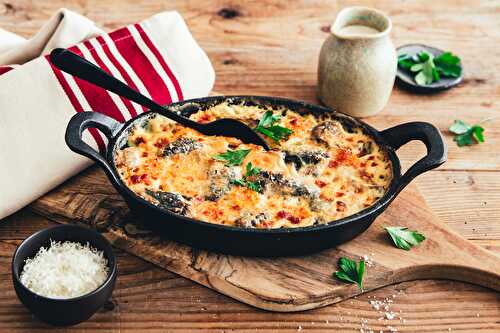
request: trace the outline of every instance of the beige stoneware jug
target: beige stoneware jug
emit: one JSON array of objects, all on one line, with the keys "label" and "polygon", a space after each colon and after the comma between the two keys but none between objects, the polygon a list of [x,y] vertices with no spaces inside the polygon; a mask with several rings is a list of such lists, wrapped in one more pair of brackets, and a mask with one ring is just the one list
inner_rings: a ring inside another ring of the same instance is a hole
[{"label": "beige stoneware jug", "polygon": [[357,117],[363,117],[373,115],[381,111],[387,103],[393,87],[397,66],[397,57],[395,49],[389,36],[392,24],[388,16],[377,10],[364,7],[349,7],[340,11],[331,29],[331,33],[324,43],[320,53],[318,71],[318,96],[324,104],[338,111]]}]

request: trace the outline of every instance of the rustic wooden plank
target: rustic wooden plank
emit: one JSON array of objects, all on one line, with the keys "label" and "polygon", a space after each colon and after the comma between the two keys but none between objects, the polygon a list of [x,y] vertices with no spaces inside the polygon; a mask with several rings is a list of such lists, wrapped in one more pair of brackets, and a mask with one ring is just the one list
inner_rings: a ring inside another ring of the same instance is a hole
[{"label": "rustic wooden plank", "polygon": [[[178,1],[166,3],[149,2],[145,5],[137,6],[131,0],[122,5],[133,9],[124,15],[112,9],[114,2],[79,2],[55,1],[48,3],[21,0],[4,7],[4,14],[0,18],[1,26],[26,35],[32,35],[57,6],[64,6],[81,12],[100,23],[105,29],[112,29],[149,16],[161,10],[176,9],[183,14],[191,30],[213,62],[217,75],[215,90],[225,94],[256,94],[284,96],[315,102],[316,71],[318,51],[327,35],[326,31],[339,8],[346,6],[347,2],[315,1],[309,4],[263,1],[258,4],[230,2],[222,3],[207,1],[193,3]],[[460,54],[465,66],[465,79],[463,84],[457,88],[441,94],[430,96],[413,95],[399,89],[395,90],[386,109],[379,116],[367,118],[368,122],[380,128],[411,120],[431,121],[444,131],[457,118],[472,122],[495,116],[500,92],[500,79],[496,73],[500,60],[498,50],[485,51],[476,45],[497,45],[500,41],[500,35],[497,28],[498,15],[494,6],[483,5],[451,6],[444,2],[432,7],[432,11],[423,9],[418,1],[405,2],[404,10],[395,2],[380,4],[375,1],[361,1],[361,5],[375,6],[387,11],[394,21],[393,39],[396,46],[411,42],[422,42],[453,50]],[[469,148],[458,148],[447,134],[450,151],[449,161],[442,168],[448,170],[499,170],[500,161],[490,150],[500,143],[500,118],[486,124],[488,144]],[[410,160],[422,150],[409,149],[401,156],[405,160]],[[222,8],[231,8],[236,16],[231,19],[218,14]],[[241,72],[246,75],[235,74]]]},{"label": "rustic wooden plank", "polygon": [[[35,211],[59,222],[79,221],[101,230],[114,245],[169,270],[237,299],[260,308],[277,311],[296,311],[314,308],[337,302],[360,293],[355,287],[339,284],[331,278],[332,268],[340,256],[359,257],[370,255],[375,265],[365,282],[366,291],[393,283],[421,278],[452,278],[479,284],[495,289],[500,288],[500,272],[496,268],[500,260],[452,233],[441,224],[431,212],[414,186],[408,186],[367,232],[352,241],[333,249],[309,256],[293,258],[259,259],[233,257],[195,250],[183,245],[161,239],[146,229],[139,221],[128,215],[125,204],[106,181],[101,170],[94,168],[71,180],[30,205]],[[388,244],[387,236],[383,229],[383,225],[402,225],[425,234],[427,238],[424,244],[409,252],[396,249]],[[142,233],[132,232],[137,227]],[[486,272],[479,274],[478,267]]]},{"label": "rustic wooden plank", "polygon": [[[500,324],[496,320],[500,315],[500,295],[478,287],[458,282],[440,281],[429,281],[407,282],[384,288],[332,306],[300,313],[288,314],[278,314],[254,309],[137,258],[117,250],[119,276],[113,298],[114,308],[103,309],[86,322],[71,328],[57,330],[63,332],[139,332],[148,331],[191,332],[197,330],[205,332],[220,332],[224,330],[280,332],[297,332],[300,326],[304,331],[323,330],[348,330],[357,331],[370,328],[375,331],[384,330],[391,326],[402,332],[418,332],[455,331],[494,332],[500,328]],[[0,284],[0,330],[22,332],[47,332],[54,329],[32,318],[28,312],[15,297],[11,282],[9,267],[12,253],[17,242],[0,241],[0,279],[6,283]],[[393,320],[379,320],[383,315],[368,303],[375,299],[392,298],[392,294],[396,296],[389,310],[398,314]]]},{"label": "rustic wooden plank", "polygon": [[[351,4],[346,1],[276,2],[267,1],[243,3],[233,1],[215,2],[150,1],[141,3],[129,0],[117,4],[117,0],[95,1],[68,1],[56,0],[48,2],[17,0],[0,4],[0,27],[29,36],[37,30],[54,10],[63,6],[83,13],[107,29],[111,29],[145,18],[158,11],[175,8],[181,11],[194,35],[208,53],[218,73],[216,89],[222,93],[256,93],[291,97],[314,101],[316,56],[328,26],[339,8]],[[382,114],[384,122],[379,124],[375,118],[367,121],[381,127],[412,119],[429,120],[444,130],[454,118],[475,121],[494,115],[499,99],[500,90],[496,70],[500,62],[499,51],[493,46],[499,44],[498,3],[489,1],[470,1],[466,2],[440,1],[427,6],[418,1],[406,1],[402,4],[394,1],[359,1],[355,4],[374,6],[387,11],[393,20],[395,28],[393,33],[395,45],[411,42],[424,42],[455,51],[462,57],[466,70],[466,79],[463,85],[444,94],[430,97],[414,96],[399,90],[394,91],[389,105]],[[414,326],[405,328],[397,327],[402,331],[421,331],[420,324],[430,331],[448,331],[437,318],[444,318],[443,322],[464,322],[451,330],[494,332],[499,330],[496,320],[498,313],[486,325],[478,324],[473,313],[456,311],[450,318],[446,314],[448,309],[456,309],[455,303],[470,309],[482,309],[482,304],[476,293],[451,284],[459,291],[454,295],[450,292],[444,292],[450,300],[450,307],[444,306],[443,314],[437,309],[431,322],[423,317],[414,316]],[[498,145],[498,121],[487,125],[487,145],[458,149],[450,144],[450,160],[442,170],[499,170],[499,162],[494,150]],[[148,326],[156,331],[163,331],[175,326],[175,332],[190,331],[190,324],[181,324],[162,313],[162,302],[152,309],[148,306],[135,307],[132,301],[128,306],[141,314],[126,313],[128,331],[140,331]],[[311,330],[316,327],[308,323],[325,311],[333,311],[345,303],[307,312],[315,314],[314,318],[297,317],[293,314],[264,317],[253,317],[243,326],[249,331],[262,322],[271,322],[269,331],[297,331],[299,323],[304,329]],[[114,321],[104,316],[72,329],[76,331],[90,330],[117,331],[121,328],[120,318],[113,317]],[[410,304],[421,295],[426,295],[431,308],[434,299],[441,299],[442,293],[429,291],[425,281],[414,284],[428,290],[416,292],[411,299],[406,299]],[[40,324],[33,325],[22,320],[29,318],[25,312],[24,317],[1,319],[2,324],[10,321],[8,331],[15,325],[24,326],[24,331],[34,332],[34,326],[47,328]],[[216,13],[223,7],[236,8],[241,15],[231,19],[223,19]],[[32,220],[16,230],[12,228],[9,235],[28,234],[35,229],[36,222]],[[434,202],[427,197],[426,190],[433,182],[430,174],[418,182],[431,206]],[[414,152],[409,148],[401,152],[404,162],[411,161],[415,153],[423,152],[417,145]],[[465,198],[485,188],[486,180],[475,191],[466,186],[461,187]],[[348,325],[334,324],[335,329],[359,331],[360,327],[353,322]],[[451,219],[460,217],[446,211],[446,204],[442,199],[436,208]],[[477,240],[479,244],[495,249],[500,248],[495,241]],[[469,215],[471,226],[481,220],[487,214]],[[241,315],[236,309],[223,319],[227,322]],[[152,295],[156,295],[154,288],[150,287],[150,294],[143,296],[143,304],[147,304]],[[470,294],[474,299],[460,301],[464,293]],[[234,72],[249,73],[242,79]],[[492,218],[491,225],[498,225],[498,219]],[[223,309],[221,301],[217,300],[217,309]],[[468,236],[477,237],[469,231],[463,230]],[[452,206],[459,206],[459,202],[448,202]],[[459,222],[452,227],[462,230]],[[222,331],[206,324],[213,331]],[[447,289],[448,284],[442,284],[443,291]],[[497,299],[492,306],[499,308]],[[217,311],[213,320],[219,320]],[[174,313],[175,304],[169,307]],[[430,198],[441,199],[438,195]],[[473,201],[468,202],[474,208]]]},{"label": "rustic wooden plank", "polygon": [[[0,240],[16,242],[29,236],[37,231],[52,225],[57,225],[57,224],[40,215],[36,214],[27,208],[3,220],[0,226]],[[500,238],[496,238],[491,237],[487,239],[479,239],[469,238],[473,243],[497,254],[500,255]],[[462,224],[451,225],[454,231],[465,237],[467,237],[469,229],[469,225],[477,227],[482,227],[474,218],[471,218],[470,222]],[[473,238],[476,235],[472,234]]]},{"label": "rustic wooden plank", "polygon": [[[438,217],[456,232],[468,239],[500,239],[500,223],[495,223],[500,220],[500,214],[497,208],[500,204],[500,178],[496,172],[465,171],[432,171],[419,177],[416,182],[427,203]],[[90,188],[96,189],[96,193],[102,197],[108,196],[108,200],[120,200],[113,190],[109,185],[107,180],[101,171],[88,170],[85,174],[89,177],[87,186],[81,185],[74,189],[83,193]],[[22,221],[24,214],[16,214],[9,219],[7,225],[11,226],[6,235],[0,234],[0,239],[4,237],[10,237],[18,232],[21,223],[15,221]],[[28,216],[30,231],[35,232],[38,227],[36,223],[31,223],[32,216]]]},{"label": "rustic wooden plank", "polygon": [[2,220],[0,224],[0,240],[24,239],[35,232],[48,226],[49,224],[48,220],[40,216],[35,214],[28,209],[24,209]]},{"label": "rustic wooden plank", "polygon": [[500,210],[500,175],[496,172],[462,171],[435,171],[421,176],[417,181],[418,186],[425,198],[427,203],[442,221],[468,239],[500,239]]}]

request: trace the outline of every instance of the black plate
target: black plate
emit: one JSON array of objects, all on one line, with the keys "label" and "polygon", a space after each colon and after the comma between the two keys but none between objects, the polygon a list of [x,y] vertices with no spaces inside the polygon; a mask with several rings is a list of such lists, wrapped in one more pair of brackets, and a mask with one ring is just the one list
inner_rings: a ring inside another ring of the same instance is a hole
[{"label": "black plate", "polygon": [[[416,83],[414,79],[415,74],[404,69],[401,69],[398,65],[397,72],[397,78],[396,82],[402,87],[411,91],[419,93],[433,93],[449,89],[459,84],[463,78],[463,73],[457,78],[441,76],[440,80],[425,86],[421,86]],[[401,46],[397,49],[397,53],[398,57],[403,54],[406,54],[410,56],[414,56],[422,51],[426,51],[435,57],[445,52],[439,49],[421,44],[409,44]]]},{"label": "black plate", "polygon": [[[444,163],[446,159],[446,147],[438,129],[430,124],[422,122],[412,122],[396,126],[380,132],[363,122],[327,108],[298,101],[274,97],[252,96],[216,96],[183,101],[168,106],[173,110],[187,116],[193,113],[228,100],[232,103],[242,103],[255,105],[283,106],[300,113],[311,113],[318,117],[328,113],[342,122],[346,128],[355,126],[361,128],[377,142],[387,152],[392,164],[393,179],[386,194],[373,205],[355,214],[328,224],[297,228],[269,229],[251,229],[213,224],[174,214],[155,205],[139,197],[122,182],[114,164],[114,152],[125,144],[130,129],[137,123],[143,122],[155,113],[146,112],[122,124],[111,118],[96,112],[85,112],[76,114],[69,122],[66,132],[66,141],[71,150],[94,160],[103,168],[112,184],[123,197],[134,214],[150,227],[169,238],[192,246],[218,252],[240,255],[272,257],[273,256],[300,255],[315,252],[350,240],[368,228],[373,221],[411,180],[420,174]],[[427,155],[414,164],[403,176],[400,171],[400,163],[395,153],[398,148],[412,140],[422,141],[427,146]],[[101,155],[82,140],[82,133],[86,128],[97,128],[105,134],[109,141],[105,156]]]}]

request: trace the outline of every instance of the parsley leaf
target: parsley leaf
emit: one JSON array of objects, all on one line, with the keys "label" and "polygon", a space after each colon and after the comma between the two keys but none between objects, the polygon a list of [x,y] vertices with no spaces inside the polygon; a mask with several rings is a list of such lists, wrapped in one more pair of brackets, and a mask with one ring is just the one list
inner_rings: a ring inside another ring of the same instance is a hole
[{"label": "parsley leaf", "polygon": [[398,66],[403,69],[411,72],[416,73],[414,78],[416,83],[419,85],[428,85],[441,79],[441,76],[448,77],[459,77],[463,71],[460,62],[460,58],[450,52],[445,52],[436,57],[425,51],[423,51],[412,57],[406,54],[398,55]]},{"label": "parsley leaf", "polygon": [[268,127],[273,125],[281,119],[281,116],[279,115],[273,115],[272,111],[266,111],[261,119],[258,124],[257,127]]},{"label": "parsley leaf", "polygon": [[365,263],[363,259],[360,259],[358,268],[356,262],[345,257],[341,257],[338,262],[338,266],[340,270],[334,273],[335,277],[343,281],[351,283],[356,283],[361,290],[363,289],[362,280],[363,282],[363,277],[365,269]]},{"label": "parsley leaf", "polygon": [[410,250],[413,246],[417,245],[424,240],[425,240],[425,236],[421,234],[416,231],[412,231],[405,227],[396,226],[394,227],[385,227],[385,229],[389,234],[392,240],[396,247],[406,250]]},{"label": "parsley leaf", "polygon": [[247,180],[246,185],[247,187],[252,190],[256,192],[260,192],[262,191],[262,187],[259,183],[248,181]]},{"label": "parsley leaf", "polygon": [[246,166],[246,172],[244,176],[245,179],[251,176],[257,175],[261,172],[260,168],[251,166],[253,165],[251,163],[250,161]]},{"label": "parsley leaf", "polygon": [[451,77],[459,77],[462,72],[462,68],[460,63],[460,59],[458,56],[454,55],[450,52],[446,52],[434,58],[434,61],[437,71],[444,76]]},{"label": "parsley leaf", "polygon": [[478,124],[471,126],[460,120],[455,120],[453,124],[449,127],[449,131],[455,134],[454,140],[457,144],[460,147],[474,144],[474,138],[476,142],[481,143],[485,141],[483,133],[485,129]]},{"label": "parsley leaf", "polygon": [[242,186],[244,186],[242,187],[246,186],[246,182],[242,179],[233,179],[232,178],[231,183]]},{"label": "parsley leaf", "polygon": [[249,154],[250,150],[240,149],[242,150],[228,150],[224,153],[212,156],[212,158],[213,158],[220,161],[226,161],[225,165],[228,166],[236,166],[241,165],[245,157]]},{"label": "parsley leaf", "polygon": [[282,139],[287,139],[293,132],[293,130],[274,124],[279,121],[281,117],[280,115],[273,115],[272,111],[266,111],[255,129],[259,132],[271,138],[276,142],[278,142]]},{"label": "parsley leaf", "polygon": [[260,174],[261,170],[260,168],[252,166],[251,162],[248,162],[246,166],[245,174],[244,174],[242,179],[232,179],[231,182],[233,184],[246,187],[252,190],[257,192],[261,192],[262,191],[262,187],[258,182],[254,182],[247,179],[250,177],[255,176]]},{"label": "parsley leaf", "polygon": [[410,69],[415,63],[415,62],[412,58],[412,57],[406,54],[402,54],[398,56],[398,63],[399,67],[404,68],[402,69],[410,70]]},{"label": "parsley leaf", "polygon": [[418,58],[421,63],[418,63],[411,66],[410,71],[417,72],[415,78],[415,82],[419,85],[428,85],[435,81],[439,81],[440,78],[435,66],[433,59],[433,56],[426,52],[422,52],[418,54]]},{"label": "parsley leaf", "polygon": [[453,124],[449,128],[450,131],[455,134],[463,134],[467,132],[470,128],[471,127],[464,122],[460,120],[455,120]]}]

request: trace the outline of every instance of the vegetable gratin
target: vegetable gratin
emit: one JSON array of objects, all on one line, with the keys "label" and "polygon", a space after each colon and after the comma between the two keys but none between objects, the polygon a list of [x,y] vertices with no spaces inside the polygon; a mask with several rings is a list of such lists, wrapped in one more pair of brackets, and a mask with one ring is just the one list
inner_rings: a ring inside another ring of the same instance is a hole
[{"label": "vegetable gratin", "polygon": [[360,128],[349,128],[332,115],[315,116],[311,114],[303,115],[283,107],[275,107],[242,103],[231,103],[227,101],[190,115],[191,119],[204,123],[221,118],[236,118],[246,123],[268,140],[272,150],[266,151],[260,146],[245,144],[237,139],[226,137],[205,136],[189,128],[184,127],[158,114],[154,114],[132,128],[129,134],[127,144],[115,152],[115,165],[124,183],[134,192],[146,200],[173,213],[212,223],[249,228],[289,228],[323,224],[354,214],[372,205],[384,195],[393,177],[391,163],[386,153],[375,141]]}]

